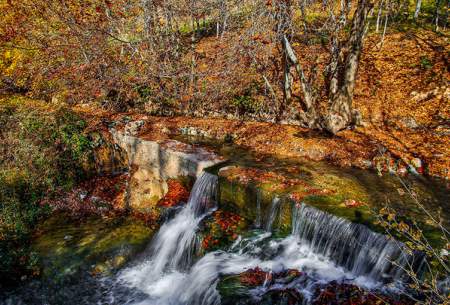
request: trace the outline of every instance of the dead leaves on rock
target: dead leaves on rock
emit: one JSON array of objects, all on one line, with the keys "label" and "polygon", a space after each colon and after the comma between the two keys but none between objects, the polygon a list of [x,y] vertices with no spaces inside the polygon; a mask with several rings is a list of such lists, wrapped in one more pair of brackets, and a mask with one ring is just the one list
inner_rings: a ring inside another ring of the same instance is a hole
[{"label": "dead leaves on rock", "polygon": [[172,207],[177,205],[181,203],[182,202],[187,202],[189,198],[189,192],[186,188],[180,181],[174,179],[170,179],[167,181],[168,187],[168,191],[164,197],[158,202],[158,206],[165,207]]}]

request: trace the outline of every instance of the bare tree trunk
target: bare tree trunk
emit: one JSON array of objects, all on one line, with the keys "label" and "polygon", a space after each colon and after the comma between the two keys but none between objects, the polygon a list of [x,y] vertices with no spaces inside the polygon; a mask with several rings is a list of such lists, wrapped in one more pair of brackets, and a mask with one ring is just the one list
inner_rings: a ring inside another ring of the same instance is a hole
[{"label": "bare tree trunk", "polygon": [[221,0],[219,6],[219,19],[217,22],[217,37],[219,37],[219,32],[222,39],[227,26],[228,16],[228,9],[227,5],[226,0]]},{"label": "bare tree trunk", "polygon": [[439,10],[441,2],[441,0],[436,0],[435,12],[435,16],[434,20],[435,22],[435,31],[439,31]]},{"label": "bare tree trunk", "polygon": [[346,2],[346,1],[341,0],[341,8],[339,16],[336,18],[333,13],[332,17],[335,21],[335,25],[333,29],[332,34],[330,50],[330,59],[325,71],[326,79],[326,85],[328,95],[332,100],[337,93],[339,81],[339,67],[343,64],[341,63],[342,59],[342,48],[341,44],[339,40],[339,32],[345,27],[347,20],[348,11],[350,10],[349,4],[351,1]]},{"label": "bare tree trunk", "polygon": [[387,28],[388,20],[389,15],[387,14],[386,13],[385,19],[383,32],[379,45],[379,47],[380,51],[382,47],[384,42],[386,32]]},{"label": "bare tree trunk", "polygon": [[[376,33],[380,32],[379,31],[379,27],[381,19],[383,4],[383,0],[381,0],[379,6],[377,17],[376,26]],[[422,0],[417,0],[420,1]]]},{"label": "bare tree trunk", "polygon": [[299,77],[304,99],[302,104],[305,115],[302,119],[304,120],[307,125],[311,128],[316,127],[318,119],[318,115],[316,107],[316,97],[313,91],[312,87],[306,78],[303,70],[286,36],[283,36],[283,47],[286,53],[287,57],[294,67]]},{"label": "bare tree trunk", "polygon": [[284,96],[283,100],[285,104],[291,100],[291,81],[290,70],[290,66],[287,60],[285,60],[284,66],[283,79],[283,83],[284,91],[283,89]]},{"label": "bare tree trunk", "polygon": [[368,0],[359,0],[357,9],[353,18],[352,28],[348,42],[348,51],[345,62],[342,84],[339,89],[336,95],[330,99],[330,106],[329,111],[324,120],[324,125],[325,129],[334,134],[350,125],[353,120],[353,114],[352,103],[356,77],[366,29],[367,16],[371,6]]},{"label": "bare tree trunk", "polygon": [[447,6],[445,12],[444,20],[443,31],[446,31],[447,30],[448,20],[450,9],[450,1],[447,1]]},{"label": "bare tree trunk", "polygon": [[416,5],[415,11],[414,14],[414,19],[417,20],[420,12],[422,0],[417,0]]},{"label": "bare tree trunk", "polygon": [[271,96],[274,103],[275,104],[277,103],[277,99],[276,94],[272,86],[269,81],[265,75],[263,75],[263,79],[267,88],[269,91]]}]

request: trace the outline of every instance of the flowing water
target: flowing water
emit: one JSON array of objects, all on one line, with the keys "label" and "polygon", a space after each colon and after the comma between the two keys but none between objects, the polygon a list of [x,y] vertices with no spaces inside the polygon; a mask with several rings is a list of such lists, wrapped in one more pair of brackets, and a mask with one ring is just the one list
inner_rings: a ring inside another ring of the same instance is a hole
[{"label": "flowing water", "polygon": [[271,232],[273,224],[279,212],[280,208],[281,201],[279,197],[274,197],[274,199],[272,201],[270,212],[267,219],[265,229],[266,231]]},{"label": "flowing water", "polygon": [[[240,236],[229,248],[208,253],[202,257],[199,256],[199,231],[203,220],[211,214],[218,206],[217,198],[218,176],[204,172],[194,184],[188,203],[163,224],[141,259],[123,269],[113,276],[106,276],[83,288],[94,292],[85,298],[75,297],[65,304],[86,304],[185,305],[218,305],[224,303],[217,287],[224,276],[239,274],[250,268],[258,267],[270,273],[275,273],[289,269],[296,269],[307,274],[299,279],[289,283],[289,288],[297,290],[303,297],[305,304],[309,304],[317,287],[332,281],[351,283],[369,289],[384,289],[383,284],[387,282],[396,283],[402,279],[401,267],[407,264],[416,264],[414,258],[403,255],[400,244],[370,230],[365,227],[331,215],[304,204],[293,207],[292,230],[290,235],[284,238],[277,238],[272,235],[272,225],[282,207],[280,199],[275,197],[268,215],[259,215],[259,224],[264,230],[258,229],[249,232],[248,236]],[[266,282],[264,285],[250,289],[249,293],[253,301],[258,302],[270,289],[286,288],[283,284]],[[16,301],[5,304],[35,304]],[[266,220],[263,225],[261,219]]]},{"label": "flowing water", "polygon": [[[290,284],[290,288],[294,288],[302,294],[306,304],[310,301],[317,286],[331,281],[350,282],[369,289],[381,288],[384,281],[395,281],[401,279],[401,271],[394,265],[407,263],[411,258],[402,257],[402,252],[399,244],[371,231],[360,225],[356,225],[303,204],[293,209],[293,218],[292,233],[286,238],[274,238],[271,233],[272,224],[280,208],[280,198],[274,199],[263,230],[255,230],[247,237],[240,237],[229,249],[211,252],[195,260],[197,240],[196,233],[203,219],[216,208],[217,177],[211,174],[204,173],[195,184],[188,204],[172,219],[167,221],[161,228],[148,251],[148,256],[142,262],[122,270],[112,284],[110,280],[105,282],[112,287],[108,293],[108,302],[98,304],[115,304],[117,300],[127,299],[127,304],[154,305],[221,305],[221,297],[216,287],[223,275],[239,274],[248,269],[258,267],[269,272],[278,272],[289,269],[299,269],[308,276]],[[265,285],[251,290],[252,298],[257,301],[272,287]],[[125,286],[129,297],[120,295]],[[139,291],[133,297],[128,291]]]},{"label": "flowing water", "polygon": [[376,281],[398,281],[406,276],[405,271],[411,267],[415,270],[420,269],[420,265],[423,261],[423,257],[419,254],[411,255],[406,254],[403,244],[395,240],[388,239],[386,236],[373,232],[366,227],[360,224],[356,224],[306,205],[302,205],[294,210],[294,215],[293,234],[301,239],[304,243],[308,244],[312,251],[319,253],[331,258],[339,265],[344,267],[356,276],[364,275]]}]

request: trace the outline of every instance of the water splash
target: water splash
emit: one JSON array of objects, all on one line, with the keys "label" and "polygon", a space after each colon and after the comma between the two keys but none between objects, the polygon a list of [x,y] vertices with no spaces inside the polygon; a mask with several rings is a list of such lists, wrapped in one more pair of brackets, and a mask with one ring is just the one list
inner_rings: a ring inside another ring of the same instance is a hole
[{"label": "water splash", "polygon": [[[197,228],[202,220],[215,206],[217,177],[206,174],[199,178],[195,185],[187,206],[172,219],[163,225],[154,241],[150,258],[143,263],[129,268],[119,274],[119,286],[135,292],[133,294],[142,296],[126,303],[141,305],[221,305],[221,297],[216,287],[222,276],[239,274],[251,268],[259,267],[267,272],[275,273],[288,269],[296,269],[305,273],[302,278],[289,284],[303,295],[306,304],[310,304],[315,291],[321,285],[333,281],[352,283],[368,289],[380,289],[388,276],[391,280],[403,277],[390,260],[394,258],[396,263],[403,264],[409,261],[396,242],[388,240],[385,236],[373,232],[365,227],[334,216],[306,205],[294,208],[292,218],[292,234],[283,239],[273,238],[270,232],[280,209],[280,198],[274,197],[264,230],[256,230],[251,237],[239,237],[228,251],[215,251],[207,254],[193,264],[192,256],[194,252]],[[250,290],[251,297],[258,301],[273,285],[267,281],[261,286]]]},{"label": "water splash", "polygon": [[179,270],[184,270],[192,264],[192,260],[196,247],[196,231],[200,222],[207,213],[215,209],[216,205],[218,176],[207,173],[203,173],[196,181],[191,192],[187,205],[172,219],[162,225],[151,245],[151,254],[147,260],[141,266],[142,270],[128,270],[131,274],[124,274],[125,277],[136,276],[133,281],[141,281],[141,284],[144,288],[150,282],[163,276],[165,272],[169,272]]},{"label": "water splash", "polygon": [[362,275],[367,276],[375,281],[397,281],[401,279],[406,275],[405,272],[411,266],[415,265],[421,258],[411,256],[407,254],[402,243],[394,240],[389,239],[384,235],[376,233],[361,224],[356,224],[346,220],[327,213],[307,205],[303,204],[299,207],[295,206],[294,210],[293,225],[293,235],[297,236],[305,243],[309,245],[314,252],[319,253],[331,259],[339,265],[344,267],[355,275],[359,276]]}]

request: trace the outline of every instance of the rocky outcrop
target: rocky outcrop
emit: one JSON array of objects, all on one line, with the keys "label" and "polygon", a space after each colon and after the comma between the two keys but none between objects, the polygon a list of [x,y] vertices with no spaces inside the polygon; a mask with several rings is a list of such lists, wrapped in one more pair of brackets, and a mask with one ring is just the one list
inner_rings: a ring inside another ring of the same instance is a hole
[{"label": "rocky outcrop", "polygon": [[136,135],[136,131],[141,124],[136,124],[122,131],[114,129],[110,130],[113,142],[117,145],[119,149],[125,152],[130,173],[129,192],[129,203],[130,207],[140,209],[145,209],[153,207],[165,194],[168,190],[167,180],[182,177],[196,177],[206,168],[224,161],[225,160],[212,152],[205,149],[182,143],[174,140],[156,141],[151,141],[143,139]]}]

